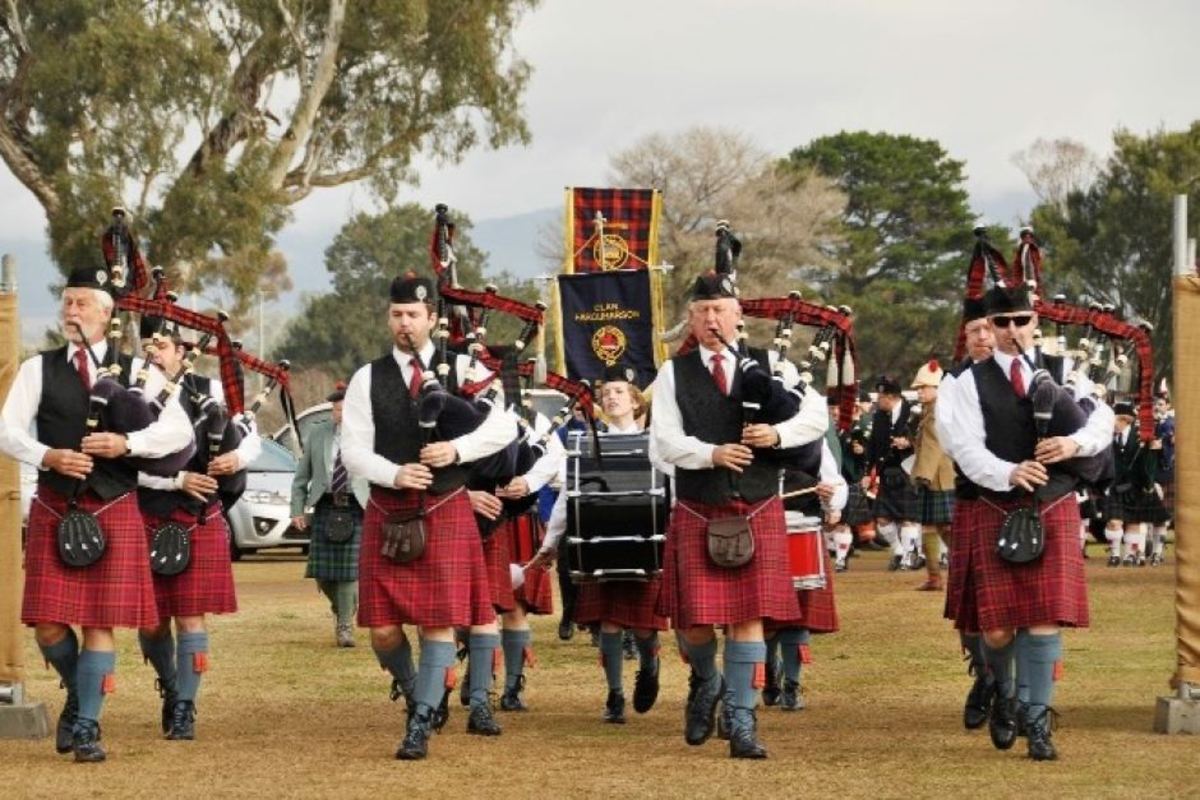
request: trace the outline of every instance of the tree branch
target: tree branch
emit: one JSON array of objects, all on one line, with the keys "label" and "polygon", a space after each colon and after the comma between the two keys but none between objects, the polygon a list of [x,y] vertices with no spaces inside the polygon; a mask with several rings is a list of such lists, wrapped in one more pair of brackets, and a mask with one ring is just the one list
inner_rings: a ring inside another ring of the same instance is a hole
[{"label": "tree branch", "polygon": [[0,156],[4,161],[17,179],[31,191],[44,208],[47,218],[56,217],[61,208],[61,202],[59,196],[38,165],[27,153],[6,120],[0,126]]},{"label": "tree branch", "polygon": [[282,189],[290,166],[301,143],[306,142],[313,127],[323,101],[337,74],[337,60],[346,10],[346,0],[331,0],[320,52],[314,64],[311,81],[304,85],[289,127],[273,153],[267,175],[268,185]]}]

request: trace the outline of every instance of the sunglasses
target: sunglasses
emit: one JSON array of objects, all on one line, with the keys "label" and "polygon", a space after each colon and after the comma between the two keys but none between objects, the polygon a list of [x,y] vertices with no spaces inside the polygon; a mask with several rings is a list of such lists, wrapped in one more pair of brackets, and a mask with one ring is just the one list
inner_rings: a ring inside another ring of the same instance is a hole
[{"label": "sunglasses", "polygon": [[1033,314],[1020,314],[1018,315],[998,315],[991,317],[992,324],[997,328],[1006,328],[1013,324],[1019,328],[1028,325],[1032,320]]}]

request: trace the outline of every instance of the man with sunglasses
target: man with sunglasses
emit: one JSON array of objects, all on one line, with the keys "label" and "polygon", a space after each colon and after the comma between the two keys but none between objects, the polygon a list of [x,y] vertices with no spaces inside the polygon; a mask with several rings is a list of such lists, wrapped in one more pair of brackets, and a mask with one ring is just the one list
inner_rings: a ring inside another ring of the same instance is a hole
[{"label": "man with sunglasses", "polygon": [[[982,631],[984,657],[996,687],[988,724],[992,742],[999,750],[1013,747],[1020,721],[1028,738],[1028,755],[1035,760],[1054,760],[1057,754],[1051,740],[1051,704],[1055,676],[1060,673],[1062,653],[1060,627],[1086,627],[1089,623],[1084,567],[1076,540],[1080,517],[1073,493],[1078,479],[1068,467],[1070,460],[1095,455],[1107,447],[1113,432],[1113,412],[1102,403],[1097,403],[1084,426],[1070,435],[1039,438],[1033,415],[1034,337],[1037,319],[1025,289],[995,288],[986,297],[986,313],[995,341],[993,354],[964,370],[938,404],[951,454],[979,499],[963,510],[956,533],[955,563],[963,589],[955,615],[959,631]],[[1037,560],[1017,566],[1001,559],[996,551],[996,539],[1006,514],[1031,506],[1034,492],[1039,500],[1045,550]],[[1076,386],[1081,396],[1091,395],[1090,385]],[[1018,678],[1023,690],[1017,698]]]}]

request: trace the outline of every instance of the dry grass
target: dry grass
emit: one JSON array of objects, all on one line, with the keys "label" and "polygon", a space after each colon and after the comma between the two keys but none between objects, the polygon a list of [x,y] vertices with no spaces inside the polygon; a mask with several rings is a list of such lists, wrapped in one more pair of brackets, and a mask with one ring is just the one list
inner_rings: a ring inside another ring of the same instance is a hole
[{"label": "dry grass", "polygon": [[[843,633],[817,638],[805,679],[809,709],[791,716],[770,708],[760,712],[762,734],[772,753],[769,762],[732,762],[720,742],[689,749],[680,736],[686,673],[667,644],[662,697],[654,711],[619,728],[598,722],[606,692],[586,635],[564,644],[554,636],[554,620],[538,619],[535,625],[539,664],[529,677],[528,714],[501,716],[506,732],[498,740],[465,736],[465,715],[456,707],[446,732],[434,739],[427,763],[400,763],[391,758],[402,728],[402,705],[387,702],[387,684],[360,632],[358,649],[335,650],[328,610],[296,558],[251,559],[235,566],[242,612],[213,622],[213,665],[202,690],[196,743],[160,741],[152,671],[141,663],[132,634],[120,636],[119,689],[107,705],[104,722],[109,764],[76,767],[43,742],[0,742],[0,795],[7,797],[377,797],[389,795],[482,797],[581,796],[798,796],[809,791],[832,797],[1020,796],[1067,797],[1181,796],[1195,785],[1196,742],[1188,737],[1161,737],[1150,732],[1156,694],[1163,693],[1173,664],[1173,569],[1109,570],[1095,556],[1090,562],[1094,628],[1066,635],[1067,672],[1055,703],[1063,713],[1058,764],[1033,764],[1023,757],[1023,742],[1008,754],[992,750],[984,732],[965,733],[960,724],[961,702],[968,684],[953,632],[940,618],[942,595],[913,592],[918,575],[885,573],[879,553],[856,559],[851,572],[838,578]],[[30,691],[57,712],[62,696],[29,641]]]}]

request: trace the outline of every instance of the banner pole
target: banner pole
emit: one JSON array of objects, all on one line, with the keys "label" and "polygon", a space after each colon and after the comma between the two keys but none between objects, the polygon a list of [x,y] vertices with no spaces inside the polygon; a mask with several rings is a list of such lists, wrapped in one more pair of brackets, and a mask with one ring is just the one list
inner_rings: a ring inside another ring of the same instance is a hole
[{"label": "banner pole", "polygon": [[[24,692],[24,631],[19,619],[23,584],[22,561],[22,519],[19,463],[9,458],[0,456],[0,738],[43,738],[50,734],[50,722],[44,703],[27,701]],[[6,398],[21,361],[20,333],[15,260],[6,253],[0,260],[0,398]]]}]

